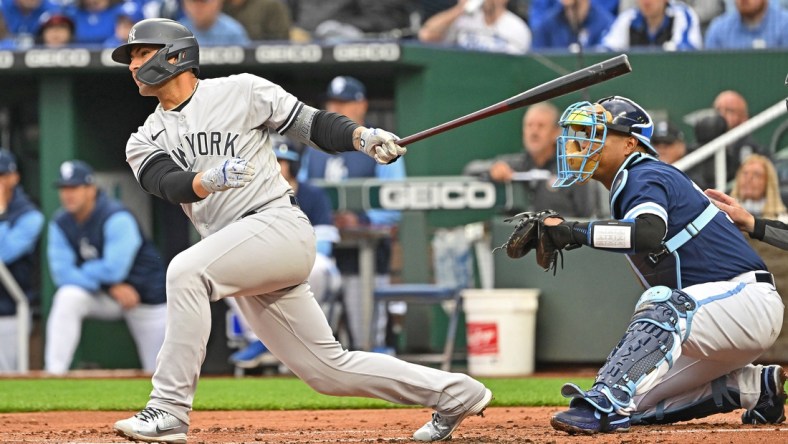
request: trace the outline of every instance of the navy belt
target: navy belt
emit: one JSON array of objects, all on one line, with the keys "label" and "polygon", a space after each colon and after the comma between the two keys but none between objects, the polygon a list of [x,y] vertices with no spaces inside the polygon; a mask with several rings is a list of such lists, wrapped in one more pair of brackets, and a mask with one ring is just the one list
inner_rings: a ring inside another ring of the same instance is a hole
[{"label": "navy belt", "polygon": [[773,274],[768,272],[756,272],[755,274],[755,278],[756,282],[763,283],[768,283],[772,285],[772,286],[776,288],[776,286]]}]

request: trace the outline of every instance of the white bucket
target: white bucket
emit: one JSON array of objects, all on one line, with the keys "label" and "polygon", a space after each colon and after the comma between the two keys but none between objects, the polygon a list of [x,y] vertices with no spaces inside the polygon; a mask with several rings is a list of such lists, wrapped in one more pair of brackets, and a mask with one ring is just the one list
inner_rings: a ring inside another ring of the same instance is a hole
[{"label": "white bucket", "polygon": [[539,289],[465,289],[462,293],[466,321],[468,356],[468,373],[473,376],[518,376],[530,374],[534,371],[536,313],[538,306]]}]

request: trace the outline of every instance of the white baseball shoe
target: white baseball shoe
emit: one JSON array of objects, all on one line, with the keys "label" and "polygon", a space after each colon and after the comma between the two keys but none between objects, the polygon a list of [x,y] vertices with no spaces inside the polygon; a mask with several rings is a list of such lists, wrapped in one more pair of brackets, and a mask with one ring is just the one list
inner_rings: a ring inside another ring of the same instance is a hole
[{"label": "white baseball shoe", "polygon": [[492,400],[492,394],[490,390],[485,388],[482,399],[467,410],[461,414],[450,416],[441,414],[434,412],[432,416],[432,420],[428,422],[413,434],[413,439],[417,441],[424,441],[428,442],[437,441],[450,440],[453,432],[467,416],[478,415],[483,416],[483,412]]},{"label": "white baseball shoe", "polygon": [[130,418],[116,422],[114,428],[117,434],[133,440],[148,442],[158,442],[180,444],[186,444],[187,440],[188,425],[166,411],[150,407],[147,407]]}]

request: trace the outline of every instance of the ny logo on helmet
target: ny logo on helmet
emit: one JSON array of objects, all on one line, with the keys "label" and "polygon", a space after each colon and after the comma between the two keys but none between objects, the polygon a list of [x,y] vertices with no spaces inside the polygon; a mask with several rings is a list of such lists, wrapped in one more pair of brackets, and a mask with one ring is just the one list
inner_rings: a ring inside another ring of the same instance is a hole
[{"label": "ny logo on helmet", "polygon": [[132,28],[129,33],[128,39],[127,43],[130,43],[135,40],[135,36],[136,30],[135,28]]}]

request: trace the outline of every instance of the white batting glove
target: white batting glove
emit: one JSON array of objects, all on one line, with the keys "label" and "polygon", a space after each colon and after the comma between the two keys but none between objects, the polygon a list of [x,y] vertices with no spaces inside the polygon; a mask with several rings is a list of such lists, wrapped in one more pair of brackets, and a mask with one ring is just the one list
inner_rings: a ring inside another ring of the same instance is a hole
[{"label": "white batting glove", "polygon": [[398,158],[407,152],[406,148],[396,144],[397,136],[393,134],[383,130],[375,128],[365,128],[360,135],[360,150],[371,157],[379,164],[388,164],[393,162]]},{"label": "white batting glove", "polygon": [[256,169],[253,164],[244,159],[238,158],[233,158],[225,161],[220,165],[203,172],[200,182],[203,187],[210,193],[224,191],[231,188],[241,188],[251,181]]}]

